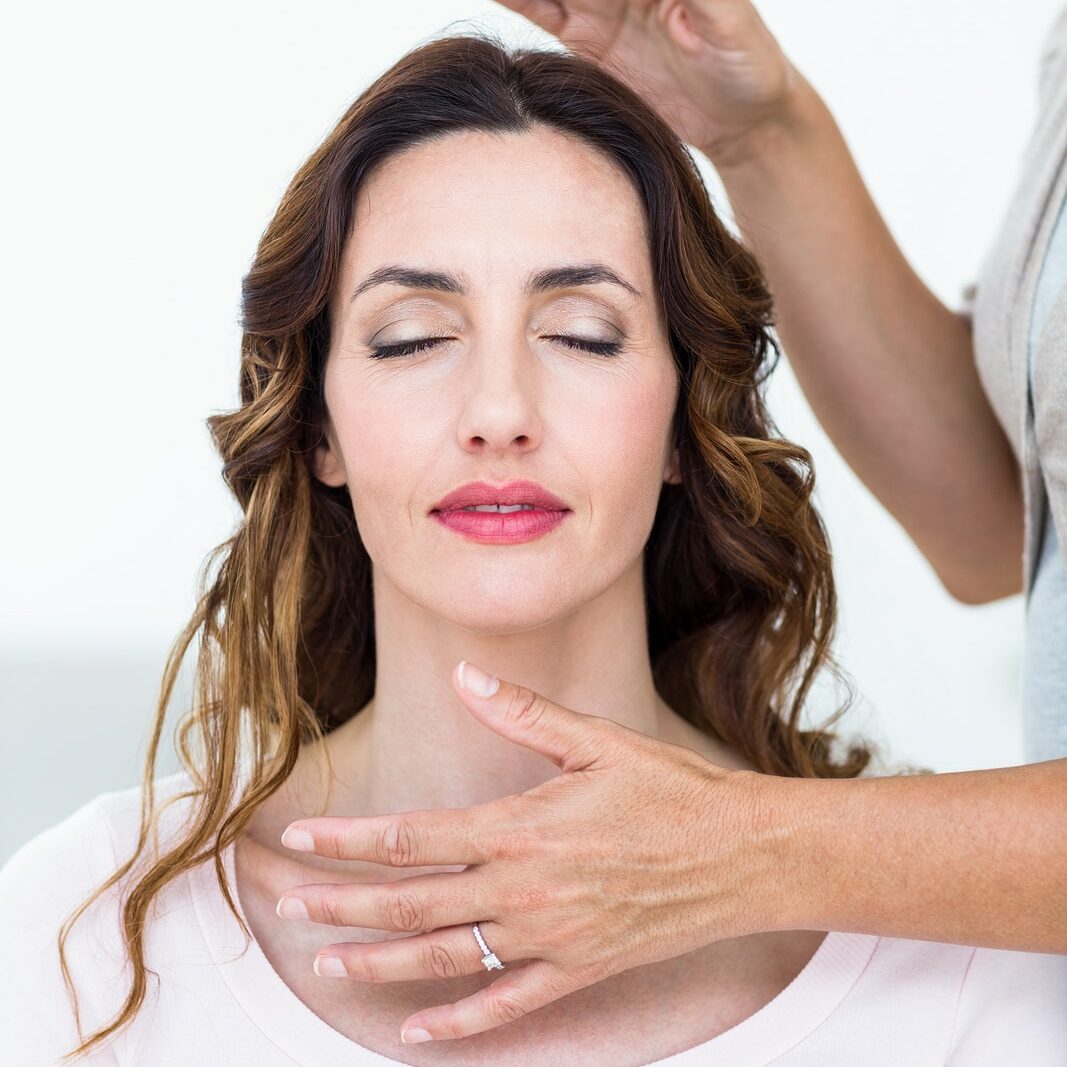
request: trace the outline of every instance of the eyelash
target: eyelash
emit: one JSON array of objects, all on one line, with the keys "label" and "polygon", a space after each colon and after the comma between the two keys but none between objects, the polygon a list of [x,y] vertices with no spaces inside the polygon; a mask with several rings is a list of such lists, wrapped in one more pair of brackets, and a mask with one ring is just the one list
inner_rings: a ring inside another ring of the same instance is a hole
[{"label": "eyelash", "polygon": [[[373,359],[386,359],[402,357],[413,354],[432,346],[440,341],[450,339],[430,337],[389,345],[370,345]],[[594,353],[606,358],[615,358],[622,347],[621,341],[596,341],[559,335],[549,335],[551,339],[557,340],[568,347]]]}]

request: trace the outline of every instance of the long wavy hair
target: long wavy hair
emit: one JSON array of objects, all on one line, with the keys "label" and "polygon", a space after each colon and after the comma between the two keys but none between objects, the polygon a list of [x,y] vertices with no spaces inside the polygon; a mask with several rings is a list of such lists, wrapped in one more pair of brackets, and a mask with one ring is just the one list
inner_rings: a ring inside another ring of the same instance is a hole
[{"label": "long wavy hair", "polygon": [[[66,1060],[100,1043],[134,1017],[147,989],[143,930],[152,901],[171,880],[211,857],[227,904],[250,941],[227,884],[221,853],[242,834],[258,806],[286,782],[301,750],[353,716],[371,699],[376,675],[370,560],[361,541],[347,487],[325,486],[312,473],[311,458],[324,433],[323,371],[330,343],[328,311],[361,182],[374,166],[397,151],[461,130],[521,135],[539,124],[570,134],[614,160],[635,186],[645,210],[654,276],[682,384],[672,426],[683,482],[665,483],[643,557],[649,648],[655,686],[669,707],[770,775],[820,778],[855,778],[873,757],[869,745],[855,740],[839,760],[832,755],[832,726],[856,696],[850,681],[830,654],[837,609],[828,536],[813,503],[814,475],[810,452],[776,434],[762,391],[781,354],[772,333],[772,300],[756,259],[723,227],[688,148],[650,106],[604,67],[568,51],[508,48],[490,33],[445,36],[410,50],[357,98],[293,177],[243,279],[239,408],[206,419],[223,464],[222,474],[244,513],[232,537],[209,552],[199,575],[196,612],[169,651],[143,773],[140,835],[133,855],[66,920],[58,938],[63,974],[83,1030],[63,946],[71,926],[96,898],[129,873],[169,804],[193,799],[183,832],[130,883],[121,905],[121,928],[135,977],[119,1015],[65,1056]],[[198,635],[194,697],[177,730],[177,749],[194,786],[156,810],[153,785],[157,752],[178,670]],[[845,685],[846,699],[819,728],[802,729],[800,716],[813,682],[824,668]],[[243,759],[248,779],[232,805]],[[201,753],[189,752],[195,732]]]}]

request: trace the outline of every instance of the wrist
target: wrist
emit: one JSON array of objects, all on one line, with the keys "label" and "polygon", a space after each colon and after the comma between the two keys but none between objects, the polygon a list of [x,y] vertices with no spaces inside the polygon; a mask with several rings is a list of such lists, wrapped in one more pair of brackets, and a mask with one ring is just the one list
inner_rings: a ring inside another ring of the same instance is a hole
[{"label": "wrist", "polygon": [[[832,874],[825,866],[829,859],[818,846],[817,833],[824,785],[831,784],[825,780],[793,778],[750,771],[738,771],[746,800],[746,852],[752,863],[751,884],[751,914],[752,932],[816,929],[825,929],[826,900],[819,899],[832,882]],[[815,884],[812,874],[817,871],[821,874]]]},{"label": "wrist", "polygon": [[778,106],[765,117],[743,131],[722,137],[711,143],[698,146],[725,182],[732,180],[749,180],[761,172],[774,171],[785,157],[801,153],[818,144],[820,132],[835,122],[819,94],[796,68],[790,66],[786,89]]}]

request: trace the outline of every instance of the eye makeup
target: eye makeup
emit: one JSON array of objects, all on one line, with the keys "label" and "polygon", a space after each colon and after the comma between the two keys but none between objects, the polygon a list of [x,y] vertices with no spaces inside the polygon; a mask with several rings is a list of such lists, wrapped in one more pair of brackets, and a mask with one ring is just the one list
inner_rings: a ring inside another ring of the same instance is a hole
[{"label": "eye makeup", "polygon": [[[372,359],[388,359],[404,357],[435,346],[442,341],[452,340],[447,337],[427,337],[393,344],[369,345]],[[580,338],[563,335],[546,335],[548,340],[554,340],[567,347],[593,353],[606,358],[615,358],[623,346],[621,341]]]}]

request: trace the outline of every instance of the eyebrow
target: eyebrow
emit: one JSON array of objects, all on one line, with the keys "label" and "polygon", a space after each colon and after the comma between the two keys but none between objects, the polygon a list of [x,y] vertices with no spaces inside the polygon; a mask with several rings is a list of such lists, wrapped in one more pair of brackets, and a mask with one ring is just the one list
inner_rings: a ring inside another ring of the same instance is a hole
[{"label": "eyebrow", "polygon": [[[534,295],[562,288],[603,283],[614,284],[639,297],[644,296],[639,290],[606,265],[598,262],[553,267],[531,273],[524,288],[527,295]],[[391,283],[417,289],[441,291],[466,296],[469,288],[453,273],[411,268],[399,265],[390,265],[375,270],[356,287],[350,298],[350,302],[374,286]]]}]

